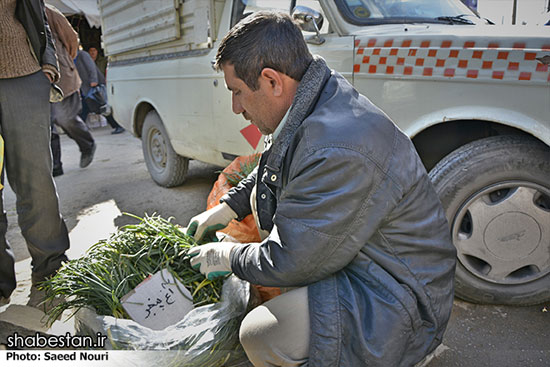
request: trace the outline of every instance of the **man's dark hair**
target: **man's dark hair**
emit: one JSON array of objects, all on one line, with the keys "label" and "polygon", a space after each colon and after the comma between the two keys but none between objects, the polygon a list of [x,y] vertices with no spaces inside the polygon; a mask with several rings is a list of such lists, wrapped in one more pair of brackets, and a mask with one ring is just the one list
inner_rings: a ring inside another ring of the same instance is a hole
[{"label": "man's dark hair", "polygon": [[218,69],[227,63],[234,65],[236,76],[245,82],[248,87],[253,90],[258,90],[258,79],[263,68],[271,68],[296,80],[300,81],[313,58],[307,47],[303,36],[299,28],[287,14],[272,12],[257,12],[245,18],[233,27],[221,42],[216,57],[215,67]]}]

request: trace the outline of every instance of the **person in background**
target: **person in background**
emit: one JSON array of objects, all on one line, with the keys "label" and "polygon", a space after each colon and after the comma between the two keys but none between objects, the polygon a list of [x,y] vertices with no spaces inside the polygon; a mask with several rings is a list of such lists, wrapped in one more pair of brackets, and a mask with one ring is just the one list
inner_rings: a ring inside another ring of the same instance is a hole
[{"label": "person in background", "polygon": [[[83,50],[79,50],[76,57],[75,62],[78,72],[82,82],[81,85],[80,90],[83,100],[80,116],[85,122],[90,111],[86,103],[85,97],[91,89],[99,84],[105,84],[105,78],[97,67],[89,54]],[[107,121],[113,129],[112,134],[118,134],[123,132],[126,130],[121,126],[120,126],[111,114],[105,117]]]},{"label": "person in background", "polygon": [[[55,49],[46,17],[42,0],[0,0],[0,120],[1,134],[4,140],[5,167],[2,173],[2,184],[5,172],[10,185],[15,193],[19,225],[32,259],[32,281],[31,294],[28,305],[37,307],[43,300],[44,294],[36,289],[36,284],[53,275],[67,258],[65,254],[69,247],[68,231],[59,210],[59,202],[52,174],[52,157],[50,147],[50,97],[51,83],[59,81],[58,66]],[[0,196],[0,305],[8,303],[16,284],[13,253],[6,238],[8,224],[2,196]]]},{"label": "person in background", "polygon": [[269,234],[259,243],[210,242],[189,250],[190,264],[210,279],[231,273],[253,284],[281,288],[282,294],[251,310],[240,324],[240,340],[249,359],[255,367],[280,366],[307,366],[324,367],[347,366],[412,366],[426,359],[441,342],[452,310],[456,254],[443,208],[412,142],[385,114],[362,95],[340,74],[330,69],[322,58],[311,56],[300,29],[287,14],[258,11],[234,26],[219,44],[215,66],[223,71],[226,86],[232,92],[232,110],[256,126],[265,135],[272,135],[272,143],[262,154],[259,165],[253,173],[222,197],[221,204],[191,219],[187,232],[200,242],[209,241],[213,233],[233,219],[241,220],[250,213],[254,214],[258,227]]},{"label": "person in background", "polygon": [[79,116],[82,106],[80,91],[81,80],[73,60],[77,56],[79,42],[77,34],[63,14],[51,5],[46,5],[46,13],[56,47],[56,53],[59,61],[61,78],[57,85],[63,90],[64,98],[61,102],[51,104],[52,133],[53,176],[57,176],[63,174],[59,136],[54,125],[60,126],[78,145],[81,153],[80,167],[85,169],[92,161],[97,147],[88,127]]},{"label": "person in background", "polygon": [[88,52],[98,68],[100,70],[104,77],[106,77],[107,59],[99,53],[99,49],[95,46],[90,46],[88,50]]}]

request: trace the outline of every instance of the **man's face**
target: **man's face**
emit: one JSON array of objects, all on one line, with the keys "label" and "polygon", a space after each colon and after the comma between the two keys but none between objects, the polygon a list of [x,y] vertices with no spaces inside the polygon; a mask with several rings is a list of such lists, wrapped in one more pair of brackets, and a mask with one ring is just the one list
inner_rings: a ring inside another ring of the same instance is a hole
[{"label": "man's face", "polygon": [[92,47],[90,47],[88,52],[94,61],[95,61],[98,55],[98,50],[96,48]]},{"label": "man's face", "polygon": [[245,119],[249,121],[259,129],[262,134],[267,135],[274,132],[284,113],[281,115],[270,101],[272,101],[272,96],[269,89],[268,84],[260,82],[260,87],[255,91],[251,90],[244,81],[238,78],[235,73],[234,65],[227,63],[222,66],[224,77],[227,88],[232,92],[232,109],[235,114],[242,114]]}]

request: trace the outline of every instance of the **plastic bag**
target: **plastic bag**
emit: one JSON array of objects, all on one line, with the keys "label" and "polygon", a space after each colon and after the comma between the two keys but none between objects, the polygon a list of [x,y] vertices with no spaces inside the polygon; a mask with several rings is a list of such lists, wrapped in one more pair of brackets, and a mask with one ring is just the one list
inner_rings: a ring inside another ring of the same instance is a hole
[{"label": "plastic bag", "polygon": [[90,89],[84,98],[87,105],[90,111],[94,113],[99,114],[106,111],[107,101],[107,95],[106,86],[103,84],[98,84]]},{"label": "plastic bag", "polygon": [[60,87],[56,84],[52,83],[50,87],[49,102],[53,103],[57,103],[62,101],[64,98],[64,94]]},{"label": "plastic bag", "polygon": [[162,330],[153,330],[143,326],[131,320],[119,319],[109,316],[100,316],[88,309],[79,311],[75,316],[76,331],[80,334],[95,336],[98,332],[109,337],[107,348],[131,350],[151,350],[176,351],[176,353],[164,353],[157,355],[156,365],[209,367],[250,366],[239,340],[239,325],[249,309],[258,304],[258,296],[248,282],[241,280],[232,274],[224,283],[222,290],[222,301],[218,303],[195,308],[179,322]]},{"label": "plastic bag", "polygon": [[[223,195],[227,193],[233,186],[228,182],[226,175],[222,172],[229,173],[238,170],[241,164],[253,159],[255,155],[238,157],[223,170],[218,177],[207,199],[207,210],[219,204],[219,201]],[[220,231],[229,235],[242,243],[259,242],[261,241],[256,224],[252,215],[249,215],[241,221],[232,220],[229,225]]]}]

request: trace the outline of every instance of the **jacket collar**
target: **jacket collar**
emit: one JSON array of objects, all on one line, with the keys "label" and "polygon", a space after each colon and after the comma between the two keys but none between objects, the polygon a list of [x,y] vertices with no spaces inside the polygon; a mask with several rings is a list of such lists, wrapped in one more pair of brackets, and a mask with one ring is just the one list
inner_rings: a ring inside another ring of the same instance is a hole
[{"label": "jacket collar", "polygon": [[264,180],[268,183],[275,186],[280,186],[280,172],[284,156],[291,142],[294,135],[304,119],[311,113],[326,82],[330,76],[331,72],[323,58],[315,55],[313,60],[310,64],[299,85],[294,98],[292,106],[289,112],[288,118],[282,130],[271,146],[269,156],[266,163],[266,171],[264,175]]}]

